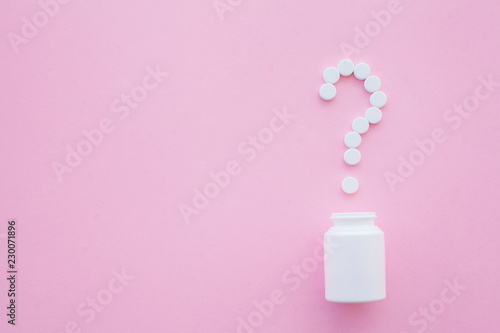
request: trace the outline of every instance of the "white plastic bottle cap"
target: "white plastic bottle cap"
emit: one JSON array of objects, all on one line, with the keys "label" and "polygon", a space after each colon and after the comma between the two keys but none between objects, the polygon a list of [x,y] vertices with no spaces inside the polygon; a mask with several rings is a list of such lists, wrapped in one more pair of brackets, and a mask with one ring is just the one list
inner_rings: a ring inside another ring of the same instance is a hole
[{"label": "white plastic bottle cap", "polygon": [[386,105],[387,101],[387,97],[386,96],[383,92],[379,91],[375,92],[370,96],[370,101],[371,105],[375,107],[380,108]]},{"label": "white plastic bottle cap", "polygon": [[333,225],[324,235],[325,298],[329,301],[347,303],[356,303],[376,301],[386,298],[385,267],[385,247],[384,234],[375,224],[376,213],[338,213],[332,215]]},{"label": "white plastic bottle cap", "polygon": [[369,123],[367,119],[363,117],[359,117],[353,120],[352,127],[353,131],[354,131],[360,134],[363,134],[367,132],[369,128]]},{"label": "white plastic bottle cap", "polygon": [[361,64],[357,64],[354,69],[354,75],[357,79],[362,80],[364,80],[369,76],[370,72],[370,67],[365,63],[359,63]]},{"label": "white plastic bottle cap", "polygon": [[364,86],[366,90],[367,91],[371,93],[372,93],[379,90],[381,86],[381,82],[379,78],[376,76],[368,76],[364,82]]},{"label": "white plastic bottle cap", "polygon": [[341,186],[343,191],[347,194],[352,194],[356,192],[357,191],[359,187],[359,183],[357,179],[353,177],[347,177],[342,181],[342,185]]},{"label": "white plastic bottle cap", "polygon": [[340,77],[340,73],[338,69],[334,67],[329,67],[324,71],[323,76],[324,81],[328,83],[334,84],[338,81]]},{"label": "white plastic bottle cap", "polygon": [[322,99],[326,100],[330,100],[334,98],[336,94],[336,88],[330,83],[324,83],[320,88],[319,93]]},{"label": "white plastic bottle cap", "polygon": [[341,75],[344,76],[348,76],[352,74],[354,70],[354,65],[352,61],[348,59],[343,59],[345,60],[341,60],[338,65],[338,69]]},{"label": "white plastic bottle cap", "polygon": [[361,143],[361,137],[359,133],[353,131],[348,133],[347,133],[344,139],[344,141],[345,145],[349,148],[358,148]]},{"label": "white plastic bottle cap", "polygon": [[361,154],[359,150],[353,148],[349,148],[344,154],[344,159],[347,164],[352,166],[357,164],[360,162],[361,158]]},{"label": "white plastic bottle cap", "polygon": [[382,118],[382,113],[380,109],[376,107],[371,107],[366,111],[365,116],[365,117],[369,122],[371,124],[375,124],[379,122]]}]

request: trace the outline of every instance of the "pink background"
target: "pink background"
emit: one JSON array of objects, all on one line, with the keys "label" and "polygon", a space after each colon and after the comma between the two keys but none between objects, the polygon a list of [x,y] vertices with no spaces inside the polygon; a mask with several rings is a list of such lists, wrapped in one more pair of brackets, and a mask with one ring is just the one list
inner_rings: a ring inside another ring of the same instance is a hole
[{"label": "pink background", "polygon": [[[495,1],[457,1],[453,3],[401,0],[399,13],[350,59],[369,64],[389,99],[382,121],[363,135],[361,164],[351,168],[343,163],[343,139],[353,120],[369,106],[369,95],[353,76],[340,79],[335,100],[327,102],[319,98],[323,70],[345,57],[339,46],[343,43],[354,45],[355,28],[364,29],[373,19],[371,12],[385,10],[391,1],[243,1],[219,17],[211,1],[71,1],[63,6],[38,33],[15,53],[7,34],[21,32],[24,17],[31,18],[41,8],[36,1],[3,1],[0,5],[1,110],[0,265],[0,332],[66,332],[108,332],[237,332],[240,320],[254,320],[253,332],[500,332],[499,188],[500,86],[456,129],[443,118],[448,109],[474,95],[481,75],[500,83],[500,4]],[[386,234],[387,300],[367,304],[345,305],[325,302],[322,263],[313,260],[319,237],[331,226],[330,213],[347,211],[376,211],[377,223]],[[64,163],[67,145],[74,148],[84,138],[81,131],[97,128],[103,118],[110,118],[115,128],[61,183],[52,168],[53,162]],[[6,231],[9,218],[18,219],[18,303],[16,328],[6,324]],[[400,155],[407,159],[416,148],[414,141],[430,138],[434,128],[442,128],[448,138],[392,192],[383,174],[397,171]],[[179,210],[180,204],[192,204],[195,188],[201,189],[233,159],[242,171],[187,224]],[[110,107],[121,94],[129,94],[156,65],[169,74],[125,120]],[[274,107],[297,116],[251,161],[238,152],[238,146],[270,125]],[[123,269],[135,278],[90,320],[76,311],[89,298],[103,297],[114,273]],[[260,322],[254,301],[268,300],[273,289],[282,293],[281,303]],[[454,279],[467,288],[441,309],[440,293]],[[351,197],[342,193],[339,182],[350,174],[360,179],[360,191]],[[439,314],[416,324],[409,321],[413,313],[433,306]],[[293,266],[316,262],[301,279],[290,284]]]}]

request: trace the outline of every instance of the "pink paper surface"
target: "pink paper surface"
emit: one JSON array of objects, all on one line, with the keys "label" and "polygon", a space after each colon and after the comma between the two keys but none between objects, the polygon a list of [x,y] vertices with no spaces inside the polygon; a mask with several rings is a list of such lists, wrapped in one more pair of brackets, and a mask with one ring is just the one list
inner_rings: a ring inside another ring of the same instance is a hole
[{"label": "pink paper surface", "polygon": [[[500,88],[500,4],[495,1],[271,1],[65,1],[40,1],[3,1],[0,5],[1,126],[0,249],[0,332],[197,332],[201,333],[304,332],[500,332],[499,190]],[[364,304],[340,304],[325,302],[321,239],[331,224],[331,212],[374,211],[378,216],[376,223],[386,235],[387,300]],[[362,136],[361,162],[352,168],[343,162],[344,140],[354,118],[365,115],[370,96],[354,76],[340,78],[335,99],[327,102],[318,97],[323,71],[346,57],[368,64],[388,97],[381,121]],[[7,222],[16,219],[16,326],[8,325]],[[348,197],[339,187],[345,176],[355,176],[361,184],[358,193]],[[67,157],[69,148],[87,156]],[[197,191],[209,193],[205,201]]]}]

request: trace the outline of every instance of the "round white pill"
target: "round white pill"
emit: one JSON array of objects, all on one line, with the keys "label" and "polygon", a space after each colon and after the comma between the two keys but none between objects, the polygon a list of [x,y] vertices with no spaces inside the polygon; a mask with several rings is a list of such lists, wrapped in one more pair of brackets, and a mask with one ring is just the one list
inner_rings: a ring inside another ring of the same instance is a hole
[{"label": "round white pill", "polygon": [[363,117],[358,117],[353,121],[352,126],[353,131],[354,131],[360,134],[363,134],[367,132],[369,128],[369,123],[367,119]]},{"label": "round white pill", "polygon": [[381,86],[381,80],[376,76],[369,76],[365,79],[364,84],[364,86],[365,90],[372,93],[379,90]]},{"label": "round white pill", "polygon": [[352,166],[357,164],[359,163],[361,159],[361,155],[360,151],[356,149],[350,148],[344,154],[344,159],[347,164]]},{"label": "round white pill", "polygon": [[344,76],[348,76],[352,74],[354,70],[354,65],[352,61],[348,59],[343,59],[345,60],[341,60],[338,65],[338,69],[341,75]]},{"label": "round white pill", "polygon": [[367,78],[369,76],[370,72],[370,67],[365,63],[359,63],[361,64],[357,64],[354,69],[354,76],[358,79],[363,80]]},{"label": "round white pill", "polygon": [[357,179],[353,177],[346,177],[342,182],[342,190],[347,194],[351,194],[355,193],[358,189],[359,187],[359,183]]},{"label": "round white pill", "polygon": [[361,137],[359,133],[353,131],[346,134],[344,141],[345,145],[349,148],[358,148],[361,143]]},{"label": "round white pill", "polygon": [[365,118],[369,121],[370,124],[375,124],[379,122],[382,118],[382,113],[380,109],[376,107],[372,107],[368,109],[365,114]]},{"label": "round white pill", "polygon": [[336,88],[330,83],[324,83],[320,88],[319,93],[322,99],[326,100],[330,100],[334,98],[336,94]]},{"label": "round white pill", "polygon": [[323,76],[324,81],[328,83],[334,84],[338,81],[340,77],[340,73],[338,69],[334,67],[329,67],[324,71]]},{"label": "round white pill", "polygon": [[378,92],[374,92],[370,97],[370,102],[372,106],[379,108],[383,107],[387,103],[387,99],[386,95],[382,92],[380,91],[376,91]]}]

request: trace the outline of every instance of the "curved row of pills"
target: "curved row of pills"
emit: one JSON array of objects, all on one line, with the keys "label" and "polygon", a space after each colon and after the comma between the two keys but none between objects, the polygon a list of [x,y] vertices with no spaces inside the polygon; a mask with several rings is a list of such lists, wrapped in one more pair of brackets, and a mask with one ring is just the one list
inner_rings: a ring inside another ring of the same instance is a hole
[{"label": "curved row of pills", "polygon": [[[370,100],[371,107],[365,112],[365,117],[359,117],[355,119],[352,124],[353,131],[348,133],[344,139],[345,145],[349,148],[344,154],[344,160],[349,165],[355,165],[359,163],[361,159],[361,153],[356,149],[361,143],[361,135],[368,131],[370,124],[375,124],[381,121],[382,115],[380,108],[384,106],[387,102],[387,98],[385,94],[379,90],[381,86],[381,80],[376,76],[370,76],[370,67],[364,63],[360,63],[355,66],[351,60],[345,59],[340,61],[337,67],[330,67],[325,70],[323,74],[323,78],[326,83],[322,85],[319,91],[320,96],[325,100],[330,100],[334,98],[336,94],[336,89],[334,84],[339,81],[340,76],[348,76],[354,73],[355,77],[360,80],[364,80],[364,87],[366,91],[371,93]],[[355,177],[346,177],[342,183],[342,188],[346,194],[350,194],[355,193],[359,187],[359,183]]]}]

